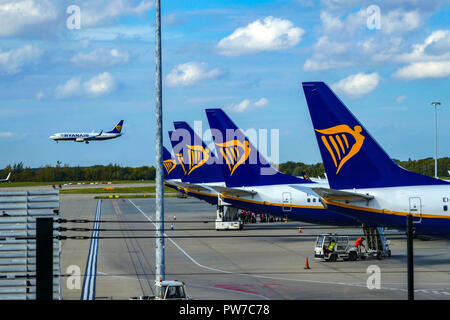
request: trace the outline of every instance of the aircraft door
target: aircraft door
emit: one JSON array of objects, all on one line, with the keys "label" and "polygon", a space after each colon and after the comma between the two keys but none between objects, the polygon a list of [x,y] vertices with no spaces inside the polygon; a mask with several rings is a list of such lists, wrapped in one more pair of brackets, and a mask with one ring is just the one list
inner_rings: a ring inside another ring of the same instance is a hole
[{"label": "aircraft door", "polygon": [[291,212],[292,210],[292,197],[290,192],[283,192],[282,194],[283,212]]},{"label": "aircraft door", "polygon": [[419,197],[410,197],[409,202],[409,211],[413,216],[413,222],[416,223],[421,223],[422,221],[422,209],[421,198]]}]

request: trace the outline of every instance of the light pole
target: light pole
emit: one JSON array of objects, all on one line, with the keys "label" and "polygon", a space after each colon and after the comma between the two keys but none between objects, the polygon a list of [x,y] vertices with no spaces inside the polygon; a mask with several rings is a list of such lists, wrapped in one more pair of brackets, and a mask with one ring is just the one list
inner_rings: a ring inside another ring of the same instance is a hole
[{"label": "light pole", "polygon": [[435,178],[438,178],[437,167],[437,106],[441,105],[441,102],[432,102],[431,105],[433,105],[435,110]]},{"label": "light pole", "polygon": [[156,95],[156,105],[155,109],[156,123],[156,197],[155,205],[156,224],[156,250],[155,273],[156,281],[165,280],[165,263],[164,240],[164,185],[162,163],[162,109],[162,74],[161,51],[161,5],[160,0],[155,0],[156,21],[155,26],[155,49],[156,71],[155,83]]}]

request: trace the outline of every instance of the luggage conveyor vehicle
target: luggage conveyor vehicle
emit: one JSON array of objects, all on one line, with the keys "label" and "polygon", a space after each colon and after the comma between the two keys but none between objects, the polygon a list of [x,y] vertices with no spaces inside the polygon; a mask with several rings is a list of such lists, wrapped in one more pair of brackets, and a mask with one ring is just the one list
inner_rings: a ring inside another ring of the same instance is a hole
[{"label": "luggage conveyor vehicle", "polygon": [[[314,252],[315,259],[320,259],[324,261],[334,262],[340,259],[347,261],[355,261],[359,259],[364,260],[370,257],[375,257],[380,260],[386,257],[391,257],[390,241],[385,239],[383,228],[375,228],[363,226],[364,235],[368,245],[363,249],[359,250],[353,244],[349,242],[349,237],[335,234],[322,234],[317,237]],[[331,244],[334,239],[335,244],[331,251],[329,249]]]}]

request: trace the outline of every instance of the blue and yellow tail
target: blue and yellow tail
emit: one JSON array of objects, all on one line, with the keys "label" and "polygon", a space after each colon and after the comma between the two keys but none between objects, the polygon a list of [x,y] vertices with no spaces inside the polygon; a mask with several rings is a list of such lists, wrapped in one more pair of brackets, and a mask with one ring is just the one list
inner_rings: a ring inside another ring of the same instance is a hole
[{"label": "blue and yellow tail", "polygon": [[251,143],[241,130],[235,125],[222,109],[206,109],[207,116],[219,159],[219,163],[222,169],[226,184],[229,187],[251,186],[264,185],[290,184],[311,183],[311,181],[281,173],[271,166],[267,161]]},{"label": "blue and yellow tail", "polygon": [[444,181],[408,171],[396,164],[327,85],[322,82],[304,82],[303,87],[316,136],[331,189],[370,188],[404,186],[449,184]]},{"label": "blue and yellow tail", "polygon": [[124,120],[121,120],[114,128],[114,129],[106,133],[117,133],[115,134],[121,133],[121,132],[123,125]]},{"label": "blue and yellow tail", "polygon": [[165,179],[169,180],[170,179],[181,179],[181,176],[179,168],[177,168],[177,163],[175,159],[173,159],[171,154],[167,149],[167,148],[163,146],[163,162],[165,177]]},{"label": "blue and yellow tail", "polygon": [[223,182],[224,180],[220,167],[216,164],[217,160],[215,155],[205,144],[202,140],[186,122],[174,122],[175,131],[169,133],[170,138],[173,150],[182,174],[181,178],[183,182],[194,183],[200,183]]}]

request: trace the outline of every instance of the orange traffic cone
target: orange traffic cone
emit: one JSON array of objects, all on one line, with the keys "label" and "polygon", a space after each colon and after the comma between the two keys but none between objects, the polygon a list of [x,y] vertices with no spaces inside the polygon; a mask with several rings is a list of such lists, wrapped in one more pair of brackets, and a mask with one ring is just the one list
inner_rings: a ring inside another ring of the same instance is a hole
[{"label": "orange traffic cone", "polygon": [[298,232],[301,233],[302,231],[301,225],[299,225],[299,227]]},{"label": "orange traffic cone", "polygon": [[307,257],[306,260],[304,269],[311,269],[309,265],[309,262]]}]

